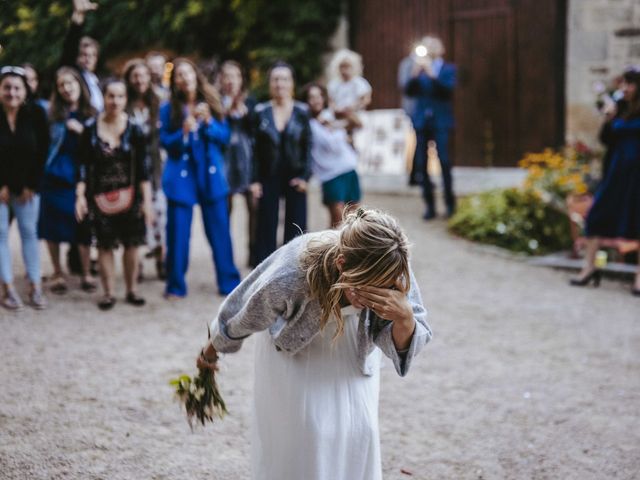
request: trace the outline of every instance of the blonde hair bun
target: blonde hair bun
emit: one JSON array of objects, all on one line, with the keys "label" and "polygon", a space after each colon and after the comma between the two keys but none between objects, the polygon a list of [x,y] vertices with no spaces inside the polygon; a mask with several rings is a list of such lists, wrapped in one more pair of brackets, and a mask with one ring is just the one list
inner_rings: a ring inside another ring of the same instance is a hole
[{"label": "blonde hair bun", "polygon": [[[324,328],[332,313],[338,322],[336,337],[342,333],[341,301],[344,289],[365,286],[373,286],[385,288],[395,288],[405,293],[410,289],[409,258],[409,243],[405,234],[394,217],[382,211],[365,207],[359,207],[345,215],[342,226],[335,235],[323,235],[318,240],[310,241],[302,258],[302,264],[307,272],[307,280],[312,298],[317,299],[322,307],[321,324]],[[345,259],[340,270],[338,267],[337,260],[340,255]]]}]

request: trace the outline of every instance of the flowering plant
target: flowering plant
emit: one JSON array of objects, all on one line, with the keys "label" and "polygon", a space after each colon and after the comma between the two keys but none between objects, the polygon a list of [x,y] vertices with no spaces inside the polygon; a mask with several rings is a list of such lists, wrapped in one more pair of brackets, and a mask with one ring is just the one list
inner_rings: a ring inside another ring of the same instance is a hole
[{"label": "flowering plant", "polygon": [[578,142],[561,150],[546,149],[540,153],[528,153],[519,163],[519,167],[527,169],[527,175],[523,186],[525,190],[532,191],[544,202],[562,211],[566,211],[566,198],[571,195],[583,195],[589,192],[596,176],[597,170],[595,166],[596,160],[600,158],[600,154],[582,143]]},{"label": "flowering plant", "polygon": [[449,222],[449,229],[454,233],[470,240],[497,246],[516,252],[527,254],[543,254],[563,249],[571,244],[569,225],[565,215],[540,199],[533,191],[515,188],[487,191],[461,199],[456,212]]},{"label": "flowering plant", "polygon": [[600,154],[579,142],[559,150],[547,149],[539,153],[529,153],[519,162],[519,166],[528,170],[523,187],[488,191],[462,199],[456,213],[449,222],[449,227],[452,232],[474,241],[491,244],[526,254],[542,254],[567,248],[572,244],[571,224],[566,218],[573,204],[584,195],[590,192],[597,176]]},{"label": "flowering plant", "polygon": [[228,412],[224,401],[219,391],[215,377],[215,371],[209,368],[199,368],[199,375],[193,378],[187,375],[183,375],[170,381],[175,390],[175,395],[178,400],[185,408],[189,425],[193,429],[194,420],[199,421],[204,426],[206,421],[213,422],[214,417],[223,418]]}]

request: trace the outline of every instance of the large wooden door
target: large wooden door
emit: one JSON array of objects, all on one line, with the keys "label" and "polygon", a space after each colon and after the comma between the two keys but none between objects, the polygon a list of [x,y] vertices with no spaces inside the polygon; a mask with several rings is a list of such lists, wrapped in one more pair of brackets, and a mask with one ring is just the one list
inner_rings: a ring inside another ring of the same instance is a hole
[{"label": "large wooden door", "polygon": [[456,126],[452,141],[453,162],[457,165],[482,166],[515,166],[523,153],[560,145],[564,140],[564,87],[566,19],[567,0],[351,0],[350,5],[351,44],[353,48],[363,55],[365,75],[373,87],[373,108],[397,108],[401,102],[396,80],[398,62],[411,51],[412,44],[425,34],[435,34],[443,39],[447,50],[446,59],[456,64],[459,70],[459,82],[454,95]]},{"label": "large wooden door", "polygon": [[453,150],[458,164],[474,166],[490,166],[511,165],[517,154],[515,121],[517,117],[517,100],[515,96],[516,74],[514,66],[515,56],[513,22],[513,11],[508,7],[481,10],[460,10],[451,15],[452,56],[458,66],[458,82],[454,99],[455,117],[457,121]]}]

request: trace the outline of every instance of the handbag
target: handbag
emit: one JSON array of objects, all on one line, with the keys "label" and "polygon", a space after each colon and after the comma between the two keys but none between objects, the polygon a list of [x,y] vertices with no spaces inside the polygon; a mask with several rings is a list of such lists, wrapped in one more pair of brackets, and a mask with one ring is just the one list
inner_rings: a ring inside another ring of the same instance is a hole
[{"label": "handbag", "polygon": [[122,213],[130,209],[133,203],[134,197],[134,187],[130,185],[131,186],[94,195],[94,201],[97,208],[105,215],[110,216]]},{"label": "handbag", "polygon": [[135,195],[134,182],[135,154],[135,148],[131,148],[131,168],[130,179],[131,185],[123,188],[113,190],[106,192],[95,194],[93,198],[96,206],[101,213],[108,216],[111,216],[126,212],[132,207]]}]

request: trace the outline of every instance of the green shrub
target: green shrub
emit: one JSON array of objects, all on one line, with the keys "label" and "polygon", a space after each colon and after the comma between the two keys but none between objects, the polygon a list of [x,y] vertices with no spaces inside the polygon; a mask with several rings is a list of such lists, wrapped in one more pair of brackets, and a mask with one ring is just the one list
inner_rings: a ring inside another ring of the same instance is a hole
[{"label": "green shrub", "polygon": [[568,218],[565,214],[544,203],[536,192],[513,188],[501,190],[492,190],[461,199],[456,213],[449,221],[449,230],[462,237],[474,241],[494,245],[516,252],[531,254],[542,254],[569,248],[572,242]]},{"label": "green shrub", "polygon": [[[230,58],[240,61],[250,72],[251,84],[262,98],[266,92],[264,71],[276,60],[286,60],[295,67],[298,87],[316,78],[322,73],[324,55],[330,48],[329,41],[347,4],[341,0],[220,0],[130,0],[126,1],[98,0],[99,8],[87,15],[85,33],[100,41],[100,63],[107,65],[110,59],[140,55],[151,49],[165,49],[172,54],[193,56],[199,59],[212,59],[220,61]],[[32,62],[40,72],[44,84],[57,68],[72,9],[72,0],[0,0],[0,65]]]}]

